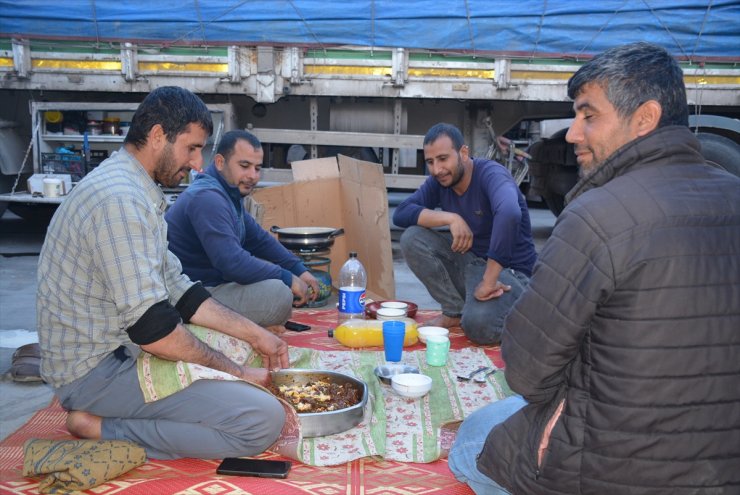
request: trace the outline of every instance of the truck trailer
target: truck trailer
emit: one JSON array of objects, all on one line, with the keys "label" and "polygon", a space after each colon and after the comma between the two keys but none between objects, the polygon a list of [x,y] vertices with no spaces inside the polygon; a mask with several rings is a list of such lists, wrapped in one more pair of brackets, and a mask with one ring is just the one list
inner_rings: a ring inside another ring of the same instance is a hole
[{"label": "truck trailer", "polygon": [[[693,127],[710,162],[740,175],[740,4],[731,0],[608,0],[587,4],[565,0],[485,1],[295,0],[115,2],[110,0],[54,2],[46,0],[0,0],[0,205],[28,217],[52,210],[65,196],[48,198],[37,191],[39,176],[62,173],[71,187],[121,143],[133,110],[150,90],[165,85],[180,85],[197,93],[212,110],[217,125],[206,151],[207,160],[223,132],[236,128],[249,129],[259,137],[265,149],[262,184],[289,182],[291,161],[343,154],[383,164],[389,190],[413,190],[426,178],[421,145],[425,131],[440,120],[459,126],[474,156],[495,156],[510,168],[529,197],[543,199],[556,214],[563,208],[563,197],[576,180],[577,166],[564,136],[573,107],[565,92],[568,79],[587,59],[608,48],[632,41],[649,41],[663,46],[678,59],[684,71]],[[514,146],[499,147],[503,135]]]}]

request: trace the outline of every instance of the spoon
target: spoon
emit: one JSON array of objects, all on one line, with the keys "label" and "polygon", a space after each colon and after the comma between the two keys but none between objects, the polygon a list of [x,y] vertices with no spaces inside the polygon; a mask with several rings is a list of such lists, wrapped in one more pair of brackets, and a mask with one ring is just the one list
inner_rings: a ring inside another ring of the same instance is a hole
[{"label": "spoon", "polygon": [[481,375],[479,375],[475,376],[474,381],[478,383],[484,383],[488,380],[487,379],[488,376],[493,374],[499,370],[496,368],[494,368],[489,371]]},{"label": "spoon", "polygon": [[475,375],[484,371],[489,370],[489,367],[483,366],[482,366],[472,372],[466,376],[467,375],[458,375],[457,378],[460,381],[468,381],[472,379]]}]

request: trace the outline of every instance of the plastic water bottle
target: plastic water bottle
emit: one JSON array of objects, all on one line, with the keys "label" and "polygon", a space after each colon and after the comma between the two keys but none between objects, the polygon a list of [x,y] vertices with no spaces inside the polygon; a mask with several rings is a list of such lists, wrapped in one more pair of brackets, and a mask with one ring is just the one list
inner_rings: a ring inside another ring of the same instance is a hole
[{"label": "plastic water bottle", "polygon": [[339,300],[338,304],[339,318],[339,323],[351,319],[360,319],[364,318],[364,310],[366,294],[367,275],[364,267],[357,257],[357,252],[349,252],[349,258],[340,269],[339,276]]}]

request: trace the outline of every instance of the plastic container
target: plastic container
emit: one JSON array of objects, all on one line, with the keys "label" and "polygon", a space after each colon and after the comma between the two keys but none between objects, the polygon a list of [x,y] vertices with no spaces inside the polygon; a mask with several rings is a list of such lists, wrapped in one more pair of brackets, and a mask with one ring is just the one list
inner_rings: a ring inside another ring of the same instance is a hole
[{"label": "plastic container", "polygon": [[391,380],[391,384],[394,391],[403,397],[412,398],[419,398],[424,396],[431,390],[433,381],[432,378],[426,375],[413,373],[407,374],[406,373],[394,375]]},{"label": "plastic container", "polygon": [[116,135],[120,135],[120,118],[116,117],[107,117],[103,119],[101,129],[103,134]]},{"label": "plastic container", "polygon": [[87,121],[87,131],[89,135],[101,135],[102,133],[102,126],[101,122],[92,120]]},{"label": "plastic container", "polygon": [[384,321],[389,320],[394,320],[408,316],[406,310],[391,308],[384,308],[382,307],[376,311],[376,319]]},{"label": "plastic container", "polygon": [[409,305],[405,302],[399,301],[385,301],[380,303],[380,308],[395,309],[400,309],[407,313]]},{"label": "plastic container", "polygon": [[[383,346],[383,334],[382,329],[383,321],[375,320],[371,320],[351,319],[342,323],[333,330],[329,330],[329,337],[333,337],[342,344],[348,347],[355,348]],[[403,318],[398,320],[406,323],[406,329],[404,341],[404,347],[416,344],[418,340],[417,322],[410,318]]]},{"label": "plastic container", "polygon": [[338,285],[339,287],[339,300],[338,304],[339,318],[339,323],[352,319],[360,319],[364,318],[365,301],[366,293],[367,275],[364,267],[357,257],[357,252],[350,252],[348,259],[340,269]]}]

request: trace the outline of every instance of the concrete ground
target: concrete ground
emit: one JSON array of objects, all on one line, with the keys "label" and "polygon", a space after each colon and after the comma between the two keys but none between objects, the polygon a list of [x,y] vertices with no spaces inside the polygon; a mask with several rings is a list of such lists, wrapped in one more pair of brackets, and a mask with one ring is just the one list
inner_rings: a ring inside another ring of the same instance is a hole
[{"label": "concrete ground", "polygon": [[[52,398],[52,391],[44,383],[18,383],[11,380],[9,372],[13,350],[24,344],[37,341],[35,303],[36,279],[36,267],[47,224],[24,221],[7,210],[0,220],[0,439],[4,439],[24,424],[33,413],[49,404]],[[421,309],[440,309],[438,305],[407,267],[397,241],[401,231],[393,227],[393,260],[397,299],[415,302]],[[551,233],[555,218],[549,211],[535,205],[530,207],[533,233],[538,253]]]}]

